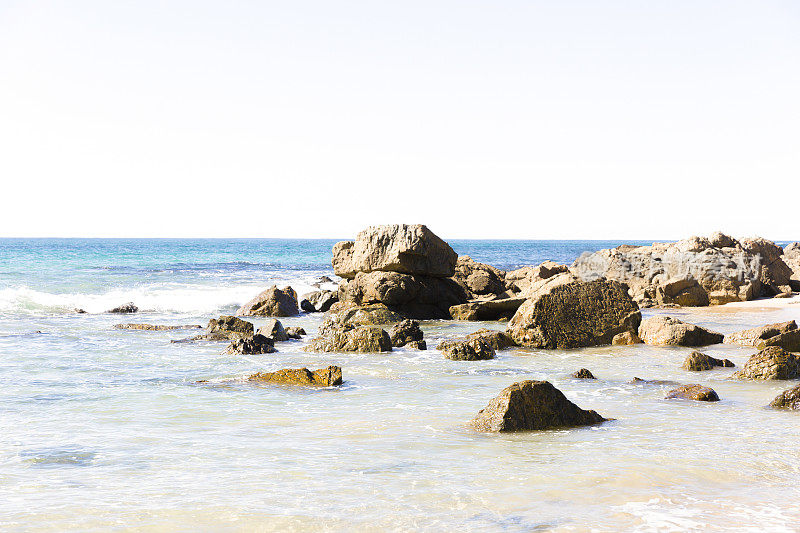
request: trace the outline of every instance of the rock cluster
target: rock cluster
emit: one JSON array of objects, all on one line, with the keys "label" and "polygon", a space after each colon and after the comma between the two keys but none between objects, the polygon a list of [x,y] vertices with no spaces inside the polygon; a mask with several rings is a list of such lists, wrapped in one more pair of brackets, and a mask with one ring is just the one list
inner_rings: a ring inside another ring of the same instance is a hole
[{"label": "rock cluster", "polygon": [[792,274],[789,281],[789,285],[793,291],[800,291],[800,242],[795,242],[783,248],[783,260],[792,271]]},{"label": "rock cluster", "polygon": [[773,346],[782,348],[785,350],[795,352],[800,352],[800,330],[792,330],[770,337],[758,345],[759,348]]},{"label": "rock cluster", "polygon": [[762,350],[750,357],[741,370],[733,374],[734,378],[741,379],[764,380],[783,380],[796,379],[800,377],[800,357],[781,348],[772,346]]},{"label": "rock cluster", "polygon": [[342,385],[342,371],[340,367],[336,366],[329,366],[329,367],[312,371],[306,368],[294,369],[282,369],[275,372],[260,372],[249,376],[248,380],[252,381],[282,384],[314,386],[326,387]]},{"label": "rock cluster", "polygon": [[723,335],[692,324],[685,323],[675,318],[664,316],[656,316],[643,320],[637,334],[645,344],[663,346],[671,345],[691,347],[704,346],[723,342]]},{"label": "rock cluster", "polygon": [[281,317],[296,316],[299,312],[296,292],[289,286],[279,290],[275,285],[260,293],[254,298],[239,308],[236,313],[237,316],[272,316]]},{"label": "rock cluster", "polygon": [[691,371],[703,371],[710,370],[715,367],[735,367],[734,363],[727,359],[722,360],[714,358],[708,355],[698,351],[693,351],[685,360],[682,367],[684,370]]}]

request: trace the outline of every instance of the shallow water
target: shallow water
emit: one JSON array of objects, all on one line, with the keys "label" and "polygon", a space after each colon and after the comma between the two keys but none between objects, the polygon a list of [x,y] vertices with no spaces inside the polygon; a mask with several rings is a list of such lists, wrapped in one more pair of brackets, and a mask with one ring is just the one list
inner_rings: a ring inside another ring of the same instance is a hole
[{"label": "shallow water", "polygon": [[[194,290],[235,290],[240,283],[257,290],[277,280],[309,285],[318,274],[331,272],[321,260],[312,258],[306,266],[286,265],[225,271],[213,283],[183,271],[154,281],[144,273],[87,275],[89,285],[76,282],[68,267],[42,262],[28,278],[27,290],[73,298],[58,305],[83,305],[94,298],[101,305],[124,303],[108,294],[148,294],[154,284],[176,283],[189,292],[161,298],[170,305],[127,317],[95,313],[77,315],[46,302],[16,300],[1,311],[0,336],[0,529],[32,531],[140,529],[150,531],[195,530],[392,530],[571,531],[796,530],[800,521],[797,481],[800,468],[800,419],[797,414],[764,408],[773,397],[796,382],[751,383],[728,380],[733,368],[693,374],[680,369],[687,348],[607,347],[565,351],[504,350],[492,361],[458,362],[445,360],[438,351],[397,350],[389,354],[307,354],[299,340],[278,344],[279,353],[257,356],[222,356],[223,343],[173,344],[168,341],[195,334],[190,330],[151,332],[113,329],[115,322],[203,323],[253,295],[252,290],[237,301],[192,300],[207,309],[166,309]],[[522,379],[548,379],[581,407],[594,409],[614,421],[590,428],[503,435],[477,434],[464,425],[504,387]],[[319,368],[331,364],[342,365],[345,383],[341,388],[315,390],[244,383],[241,378],[257,371],[300,366]],[[730,313],[721,308],[672,311],[668,313],[725,332],[800,317],[800,304],[779,310],[748,309]],[[723,400],[712,404],[662,399],[671,386],[628,383],[634,377],[711,385]],[[478,329],[479,324],[432,321],[422,325],[429,344]],[[755,350],[719,344],[704,350],[712,356],[729,358],[740,366]],[[322,317],[306,315],[282,321],[314,333]],[[582,366],[591,369],[598,381],[574,380],[568,375]],[[166,261],[156,253],[141,261],[141,268],[160,269]],[[514,254],[531,258],[542,250],[525,252],[518,242]],[[248,255],[246,263],[272,263]],[[209,257],[208,263],[227,263],[227,258]],[[22,287],[6,279],[6,291]],[[79,262],[92,264],[91,253]]]}]

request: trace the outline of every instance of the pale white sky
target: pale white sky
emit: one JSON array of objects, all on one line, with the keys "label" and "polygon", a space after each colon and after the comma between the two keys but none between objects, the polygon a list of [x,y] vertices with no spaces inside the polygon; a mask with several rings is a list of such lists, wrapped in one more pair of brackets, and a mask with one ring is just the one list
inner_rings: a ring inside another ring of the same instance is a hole
[{"label": "pale white sky", "polygon": [[740,236],[759,234],[778,240],[799,240],[798,189],[800,174],[800,2],[786,1],[339,1],[26,1],[0,0],[0,236],[348,237],[370,223],[423,222],[446,238],[676,238],[721,229]]}]

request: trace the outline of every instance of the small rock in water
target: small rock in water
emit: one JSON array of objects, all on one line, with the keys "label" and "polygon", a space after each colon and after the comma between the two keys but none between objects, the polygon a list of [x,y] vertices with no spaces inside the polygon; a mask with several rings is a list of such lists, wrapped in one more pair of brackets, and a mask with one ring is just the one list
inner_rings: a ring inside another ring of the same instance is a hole
[{"label": "small rock in water", "polygon": [[783,392],[774,399],[770,404],[771,407],[785,409],[796,410],[800,410],[800,384]]},{"label": "small rock in water", "polygon": [[612,345],[630,345],[641,344],[642,342],[637,333],[632,331],[625,331],[614,336],[612,340]]},{"label": "small rock in water", "polygon": [[735,367],[734,363],[727,359],[722,360],[714,358],[708,355],[698,351],[693,351],[686,359],[683,364],[682,369],[689,371],[701,371],[710,370],[714,367]]},{"label": "small rock in water", "polygon": [[199,335],[182,339],[177,339],[169,341],[172,343],[191,343],[201,341],[219,342],[224,341],[230,341],[230,336],[220,333],[207,333]]},{"label": "small rock in water", "polygon": [[327,312],[333,304],[339,301],[338,291],[320,290],[303,295],[300,305],[302,310],[309,313],[322,312]]},{"label": "small rock in water", "polygon": [[237,310],[236,316],[276,316],[281,317],[294,316],[299,313],[296,293],[293,288],[289,286],[282,289],[272,286],[272,287],[260,293],[250,301]]},{"label": "small rock in water", "polygon": [[278,319],[269,319],[263,326],[258,329],[257,334],[260,334],[270,338],[277,342],[287,341],[289,337],[282,324]]},{"label": "small rock in water", "polygon": [[287,337],[291,339],[299,339],[307,334],[303,327],[286,327],[285,330]]},{"label": "small rock in water", "polygon": [[80,314],[85,314],[88,312],[81,308],[76,308],[75,307],[74,312]]},{"label": "small rock in water", "polygon": [[322,335],[312,340],[311,344],[304,347],[304,351],[317,352],[352,352],[367,353],[388,352],[392,351],[391,339],[388,333],[381,328],[370,326],[360,326],[352,328],[329,329]]},{"label": "small rock in water", "polygon": [[127,303],[114,308],[108,311],[108,313],[117,313],[119,314],[134,313],[138,312],[139,308],[132,302]]},{"label": "small rock in water", "polygon": [[423,339],[423,333],[419,326],[419,322],[415,320],[410,320],[406,319],[396,324],[392,327],[390,334],[392,345],[394,347],[403,347],[410,343],[424,340]]},{"label": "small rock in water", "polygon": [[447,359],[461,361],[472,361],[493,359],[495,356],[495,350],[487,341],[479,337],[475,338],[442,342],[437,347],[444,355]]},{"label": "small rock in water", "polygon": [[274,341],[270,338],[260,334],[256,334],[249,338],[237,338],[232,340],[225,352],[227,354],[236,354],[251,355],[273,353],[277,351],[274,347]]},{"label": "small rock in water", "polygon": [[224,315],[216,319],[211,319],[206,327],[209,334],[219,334],[224,335],[230,338],[239,337],[251,337],[254,332],[254,328],[253,324],[234,316]]},{"label": "small rock in water", "polygon": [[501,331],[486,329],[482,329],[467,335],[467,339],[481,338],[491,346],[495,351],[511,347],[517,346],[516,342],[506,333]]},{"label": "small rock in water", "polygon": [[591,371],[585,368],[582,368],[572,374],[572,377],[578,379],[596,379],[594,375],[593,375]]},{"label": "small rock in water", "polygon": [[266,372],[254,374],[249,376],[248,380],[253,381],[283,384],[315,386],[327,387],[341,385],[343,381],[341,368],[337,366],[329,366],[328,368],[311,371],[306,368],[294,369],[284,369],[274,372]]},{"label": "small rock in water", "polygon": [[682,386],[671,391],[667,394],[666,399],[684,399],[698,401],[706,401],[710,402],[719,401],[719,398],[717,394],[713,389],[697,384],[688,385]]}]

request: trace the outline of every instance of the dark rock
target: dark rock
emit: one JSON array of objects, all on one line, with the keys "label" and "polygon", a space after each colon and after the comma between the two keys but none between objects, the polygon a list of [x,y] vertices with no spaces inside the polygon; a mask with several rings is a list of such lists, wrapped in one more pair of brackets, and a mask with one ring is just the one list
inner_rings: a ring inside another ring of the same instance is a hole
[{"label": "dark rock", "polygon": [[403,320],[403,321],[394,325],[391,331],[390,335],[393,347],[402,347],[411,342],[422,341],[423,339],[423,333],[419,326],[419,322],[412,320]]},{"label": "dark rock", "polygon": [[793,330],[770,337],[758,345],[759,348],[769,347],[771,346],[783,348],[784,350],[794,352],[800,352],[800,330]]},{"label": "dark rock", "polygon": [[358,326],[353,328],[330,331],[323,335],[312,340],[310,344],[306,346],[303,350],[314,352],[358,352],[362,353],[383,352],[388,352],[392,351],[391,339],[386,331],[378,327]]},{"label": "dark rock", "polygon": [[74,312],[80,314],[85,314],[88,312],[81,308],[76,308],[75,307]]},{"label": "dark rock", "polygon": [[321,290],[305,294],[300,303],[301,308],[308,313],[321,312],[327,312],[333,304],[339,301],[338,291]]},{"label": "dark rock", "polygon": [[108,311],[108,313],[126,314],[131,313],[136,313],[140,309],[132,302],[127,303],[114,308]]},{"label": "dark rock", "polygon": [[436,347],[445,355],[446,359],[467,361],[484,360],[495,358],[495,351],[487,341],[480,337],[475,337],[461,340],[447,341],[441,343]]},{"label": "dark rock", "polygon": [[420,340],[416,341],[411,341],[405,344],[404,347],[408,349],[413,349],[422,351],[427,349],[427,345],[425,340]]},{"label": "dark rock", "polygon": [[226,354],[244,354],[248,355],[274,353],[276,350],[272,339],[260,334],[256,334],[251,337],[241,337],[232,339],[231,343],[225,351]]},{"label": "dark rock", "polygon": [[692,384],[679,387],[671,391],[667,394],[666,399],[682,399],[700,401],[706,401],[710,402],[719,401],[719,398],[717,394],[713,389],[696,384]]},{"label": "dark rock", "polygon": [[592,372],[585,368],[582,368],[572,374],[572,377],[578,379],[596,379]]},{"label": "dark rock", "polygon": [[206,327],[209,334],[217,334],[224,335],[230,338],[252,337],[254,333],[254,327],[252,323],[233,316],[224,315],[216,319],[211,319]]},{"label": "dark rock", "polygon": [[770,404],[770,407],[794,410],[800,410],[800,384],[783,392],[774,399]]},{"label": "dark rock", "polygon": [[686,359],[683,364],[682,369],[689,371],[701,371],[710,370],[714,367],[735,367],[734,363],[727,359],[722,360],[714,358],[698,351],[693,351]]},{"label": "dark rock", "polygon": [[258,329],[257,333],[270,338],[276,342],[288,341],[289,337],[281,322],[276,319],[271,319]]},{"label": "dark rock", "polygon": [[584,410],[568,400],[560,391],[547,381],[522,381],[507,387],[481,411],[471,423],[472,427],[480,431],[507,432],[581,426],[598,424],[606,420],[593,410]]},{"label": "dark rock", "polygon": [[275,316],[279,317],[294,316],[299,314],[296,292],[290,287],[279,289],[275,286],[272,287],[260,293],[256,297],[239,308],[236,313],[237,316]]},{"label": "dark rock", "polygon": [[724,343],[738,344],[746,346],[757,346],[768,339],[784,333],[798,329],[796,322],[792,320],[781,323],[777,323],[755,328],[739,331],[724,337]]},{"label": "dark rock", "polygon": [[342,372],[340,367],[336,366],[329,366],[328,368],[311,371],[306,368],[296,369],[284,369],[274,372],[262,372],[251,375],[248,380],[253,381],[283,384],[314,386],[326,387],[342,385]]},{"label": "dark rock", "polygon": [[131,330],[161,331],[169,330],[192,329],[201,329],[202,325],[161,325],[141,323],[128,323],[124,324],[115,324],[114,328],[118,329]]},{"label": "dark rock", "polygon": [[299,339],[307,334],[303,327],[286,327],[285,330],[287,336],[291,339]]},{"label": "dark rock", "polygon": [[642,321],[638,331],[638,335],[644,343],[651,345],[671,345],[691,347],[702,346],[721,343],[724,337],[723,335],[692,324],[685,323],[677,319],[666,316],[655,316]]},{"label": "dark rock", "polygon": [[800,357],[785,350],[779,347],[772,346],[763,349],[749,358],[741,370],[733,374],[734,378],[741,379],[764,380],[780,380],[797,379],[800,375]]},{"label": "dark rock", "polygon": [[467,339],[480,338],[491,346],[495,351],[511,347],[517,346],[513,339],[505,332],[487,329],[482,329],[467,335]]}]

